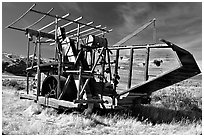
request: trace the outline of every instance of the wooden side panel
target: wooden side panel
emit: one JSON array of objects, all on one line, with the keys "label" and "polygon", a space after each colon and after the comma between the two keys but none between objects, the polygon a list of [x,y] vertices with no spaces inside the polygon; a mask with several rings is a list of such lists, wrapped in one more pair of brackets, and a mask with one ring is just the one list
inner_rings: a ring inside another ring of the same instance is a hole
[{"label": "wooden side panel", "polygon": [[200,73],[202,73],[201,72],[192,54],[185,50],[179,47],[172,43],[165,40],[161,40],[164,42],[173,49],[176,53],[178,57],[178,61],[180,62],[180,65],[176,68],[172,70],[162,74],[152,79],[145,82],[139,84],[131,88],[120,93],[119,92],[119,96],[120,96],[127,93],[146,93],[149,95],[153,92],[157,91],[158,90],[169,86],[184,80],[194,76]]}]

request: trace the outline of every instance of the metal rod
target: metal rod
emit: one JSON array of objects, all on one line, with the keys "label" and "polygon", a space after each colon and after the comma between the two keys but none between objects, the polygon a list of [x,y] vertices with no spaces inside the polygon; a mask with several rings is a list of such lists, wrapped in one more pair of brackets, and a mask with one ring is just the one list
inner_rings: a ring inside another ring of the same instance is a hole
[{"label": "metal rod", "polygon": [[6,27],[7,29],[8,27],[13,25],[25,16],[28,12],[32,10],[32,7],[33,9],[36,5],[37,4],[33,4],[26,12],[13,22]]},{"label": "metal rod", "polygon": [[39,11],[31,9],[30,11],[40,14],[48,15],[48,16],[56,18],[56,17],[60,19],[73,22],[77,24],[84,25],[85,25],[92,28],[98,29],[102,31],[109,32],[108,30],[98,28],[94,26],[88,25],[87,25],[84,23],[77,21],[76,21],[69,19],[64,18],[54,15],[49,14]]},{"label": "metal rod", "polygon": [[128,35],[124,38],[115,44],[113,45],[116,46],[120,46],[121,45],[136,35],[142,31],[154,22],[155,19],[152,20],[145,24],[141,27],[137,29],[137,30],[132,33]]},{"label": "metal rod", "polygon": [[[56,22],[54,21],[50,23],[43,27],[37,30],[40,31],[54,24]],[[69,13],[63,16],[61,17],[64,18],[65,18],[70,15]],[[61,19],[58,19],[59,22]]]},{"label": "metal rod", "polygon": [[[29,28],[37,24],[38,23],[48,15],[43,15],[40,19],[35,22],[27,27],[24,27],[26,28],[24,29]],[[50,13],[54,8],[52,8],[46,13]]]},{"label": "metal rod", "polygon": [[128,90],[131,86],[132,74],[132,72],[133,60],[133,56],[134,50],[135,49],[131,48],[130,53],[130,58],[129,65],[129,69],[128,82],[127,88]]},{"label": "metal rod", "polygon": [[156,18],[153,22],[153,41],[156,45],[157,42],[156,35]]}]

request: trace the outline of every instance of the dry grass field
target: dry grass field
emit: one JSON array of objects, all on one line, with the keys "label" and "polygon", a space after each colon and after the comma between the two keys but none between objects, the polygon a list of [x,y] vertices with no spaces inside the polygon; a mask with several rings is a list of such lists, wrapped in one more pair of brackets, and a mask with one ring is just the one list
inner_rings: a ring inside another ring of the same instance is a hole
[{"label": "dry grass field", "polygon": [[163,89],[152,94],[152,101],[150,105],[136,106],[122,111],[108,112],[97,112],[88,117],[76,112],[70,112],[66,111],[60,112],[51,108],[44,108],[36,104],[32,101],[23,99],[19,99],[19,92],[25,92],[24,86],[22,81],[13,82],[3,81],[2,92],[2,134],[17,135],[69,135],[67,134],[78,135],[185,135],[193,135],[202,134],[202,97],[201,80],[195,79],[190,79],[167,88]]}]

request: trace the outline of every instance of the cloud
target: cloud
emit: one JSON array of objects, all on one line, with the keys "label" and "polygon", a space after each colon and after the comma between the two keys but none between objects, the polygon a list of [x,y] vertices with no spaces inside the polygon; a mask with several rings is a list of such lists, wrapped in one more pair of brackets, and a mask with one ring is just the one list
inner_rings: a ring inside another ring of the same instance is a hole
[{"label": "cloud", "polygon": [[171,39],[175,39],[179,36],[181,40],[183,38],[182,37],[195,35],[196,34],[201,34],[202,15],[201,14],[202,4],[200,3],[160,3],[156,2],[158,3],[125,3],[122,5],[118,6],[118,11],[124,21],[122,25],[118,28],[116,29],[118,34],[122,37],[123,37],[132,32],[137,28],[139,28],[143,24],[147,22],[155,17],[157,19],[157,23],[156,24],[158,32],[158,36],[163,36],[168,37]]}]

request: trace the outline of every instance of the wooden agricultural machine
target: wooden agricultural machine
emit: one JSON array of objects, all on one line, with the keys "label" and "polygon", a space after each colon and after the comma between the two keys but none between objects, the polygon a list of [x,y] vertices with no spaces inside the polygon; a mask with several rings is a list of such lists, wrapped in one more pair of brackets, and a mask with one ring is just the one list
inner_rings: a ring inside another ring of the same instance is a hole
[{"label": "wooden agricultural machine", "polygon": [[[86,110],[92,111],[93,107],[108,108],[116,108],[122,106],[130,106],[138,103],[143,104],[150,103],[150,97],[151,93],[169,86],[194,76],[200,73],[200,70],[192,54],[170,42],[165,40],[160,40],[164,44],[156,44],[156,31],[155,24],[156,20],[154,19],[144,25],[114,45],[110,46],[105,35],[113,30],[105,27],[91,25],[94,23],[92,22],[84,23],[81,21],[82,17],[74,19],[69,19],[69,13],[63,16],[53,15],[50,13],[53,9],[46,12],[39,11],[34,9],[35,3],[30,9],[14,22],[6,27],[24,32],[28,38],[27,53],[27,93],[21,94],[19,97],[34,100],[40,104],[56,108],[62,107],[65,108],[78,108],[82,107],[87,108]],[[150,78],[149,70],[150,62],[150,49],[168,49],[172,50],[178,63],[177,67]],[[122,46],[121,45],[151,25],[153,23],[153,44]],[[133,74],[135,64],[133,60],[136,59],[134,52],[143,49],[145,52],[144,61],[142,69],[143,80],[133,86],[132,87],[132,82],[135,77],[134,72]],[[25,28],[19,28],[14,26],[14,24],[31,12],[33,12],[37,15],[43,15],[37,21]],[[47,45],[55,47],[55,54],[52,61],[43,64],[41,55],[42,45]],[[126,63],[125,78],[120,77],[120,52],[124,50],[129,50],[129,58]],[[30,79],[29,74],[32,72],[36,72],[37,76],[37,93],[31,94],[29,84]],[[37,24],[47,17],[47,16],[52,17],[54,21],[38,29],[31,29]],[[33,57],[31,65],[29,65],[31,43],[34,43]],[[50,26],[55,26],[53,30],[46,32]],[[65,21],[67,24],[59,25],[60,21]],[[34,65],[34,58],[37,58],[37,65]],[[72,25],[76,27],[70,29],[66,29]],[[46,77],[42,80],[42,73]],[[124,81],[122,85],[120,86],[120,81]],[[123,87],[121,90],[117,87]]]}]

